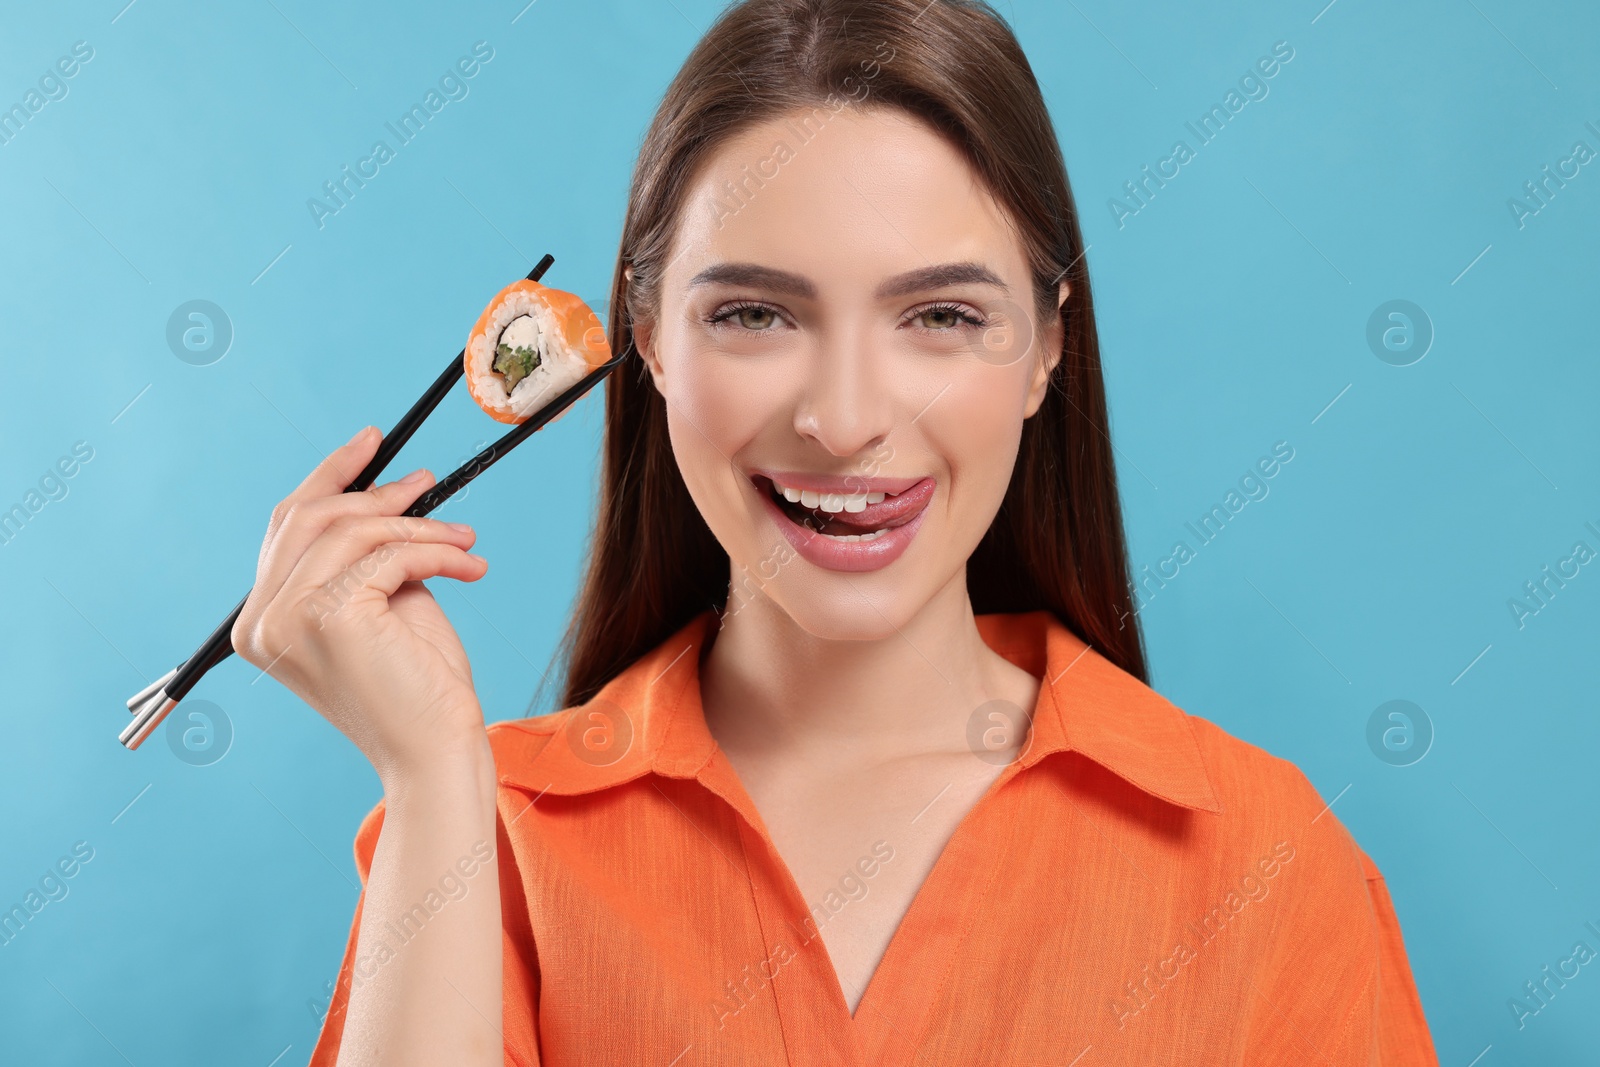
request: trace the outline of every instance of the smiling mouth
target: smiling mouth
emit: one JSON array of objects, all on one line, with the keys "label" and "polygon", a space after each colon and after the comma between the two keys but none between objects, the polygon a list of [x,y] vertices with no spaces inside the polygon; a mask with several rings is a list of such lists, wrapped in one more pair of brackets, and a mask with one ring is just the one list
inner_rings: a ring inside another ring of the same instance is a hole
[{"label": "smiling mouth", "polygon": [[917,518],[926,506],[934,488],[932,479],[925,478],[898,492],[892,493],[885,490],[867,490],[852,492],[816,490],[787,485],[773,477],[759,475],[752,477],[759,491],[764,492],[783,516],[809,532],[847,543],[873,541]]}]

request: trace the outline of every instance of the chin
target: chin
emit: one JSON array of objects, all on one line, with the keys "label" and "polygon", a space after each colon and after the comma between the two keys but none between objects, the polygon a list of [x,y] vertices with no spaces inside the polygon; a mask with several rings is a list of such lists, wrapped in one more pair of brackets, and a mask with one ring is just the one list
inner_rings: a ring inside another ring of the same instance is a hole
[{"label": "chin", "polygon": [[875,642],[897,638],[924,605],[904,588],[891,589],[885,597],[859,583],[853,588],[835,577],[792,574],[767,587],[763,600],[746,604],[743,610],[749,612],[760,610],[781,615],[805,634],[823,641]]},{"label": "chin", "polygon": [[868,642],[902,640],[931,603],[954,585],[965,596],[965,558],[951,561],[943,551],[929,553],[939,539],[930,537],[927,543],[904,553],[893,564],[868,572],[843,572],[816,566],[785,545],[767,554],[761,566],[765,569],[734,567],[735,578],[722,625],[726,626],[732,616],[744,613],[797,629],[818,640]]}]

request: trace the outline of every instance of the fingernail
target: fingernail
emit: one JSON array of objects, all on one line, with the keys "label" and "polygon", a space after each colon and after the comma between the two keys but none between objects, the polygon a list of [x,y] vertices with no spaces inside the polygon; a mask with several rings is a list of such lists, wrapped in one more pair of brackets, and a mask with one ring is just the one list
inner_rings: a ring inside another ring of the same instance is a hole
[{"label": "fingernail", "polygon": [[482,556],[472,553],[468,553],[469,558],[482,562],[486,565],[488,561]]},{"label": "fingernail", "polygon": [[414,484],[422,480],[428,476],[427,469],[419,469],[410,473],[398,481],[402,484]]},{"label": "fingernail", "polygon": [[453,529],[459,532],[466,533],[472,532],[472,528],[470,525],[462,523],[451,522],[447,524]]},{"label": "fingernail", "polygon": [[347,443],[347,447],[356,444],[368,435],[374,427],[369,425],[358,431]]}]

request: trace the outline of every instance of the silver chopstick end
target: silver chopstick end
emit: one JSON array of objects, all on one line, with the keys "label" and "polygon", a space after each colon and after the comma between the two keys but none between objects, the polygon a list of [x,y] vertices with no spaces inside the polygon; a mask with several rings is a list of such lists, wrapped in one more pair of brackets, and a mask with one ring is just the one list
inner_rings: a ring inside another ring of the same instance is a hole
[{"label": "silver chopstick end", "polygon": [[130,750],[137,750],[144,741],[160,724],[178,701],[169,697],[164,689],[156,692],[134,712],[134,717],[119,734],[119,741]]}]

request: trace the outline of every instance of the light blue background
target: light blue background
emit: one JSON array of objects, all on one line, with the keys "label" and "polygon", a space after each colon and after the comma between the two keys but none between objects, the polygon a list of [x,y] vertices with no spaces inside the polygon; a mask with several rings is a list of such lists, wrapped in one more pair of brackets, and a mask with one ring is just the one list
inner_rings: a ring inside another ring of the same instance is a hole
[{"label": "light blue background", "polygon": [[[0,38],[0,106],[15,102],[79,39],[95,56],[0,152],[0,509],[11,506],[80,439],[95,455],[0,553],[8,739],[0,764],[0,905],[9,906],[80,839],[95,856],[0,955],[0,1059],[8,1063],[303,1064],[319,1029],[312,1007],[337,969],[357,892],[350,840],[379,787],[357,750],[281,687],[233,659],[194,694],[224,707],[237,732],[227,757],[206,768],[182,764],[158,737],[136,754],[117,745],[123,698],[189,652],[248,587],[267,510],[324,453],[368,421],[388,426],[459,347],[488,295],[552,252],[551,281],[603,309],[635,149],[663,89],[719,6],[704,0],[549,0],[459,4],[71,0],[6,8]],[[1294,460],[1143,609],[1157,687],[1180,705],[1301,766],[1387,875],[1443,1064],[1550,1064],[1592,1059],[1600,1033],[1600,963],[1591,964],[1520,1031],[1506,1002],[1600,922],[1600,730],[1595,721],[1600,564],[1590,564],[1520,630],[1506,602],[1581,540],[1600,550],[1595,325],[1600,165],[1590,164],[1519,230],[1506,201],[1580,139],[1600,150],[1600,19],[1592,5],[1473,0],[1211,4],[1003,1],[1047,93],[1084,217],[1135,567],[1154,562],[1278,440],[1294,446]],[[564,623],[591,514],[600,405],[591,399],[446,507],[481,530],[480,551],[503,562],[475,587],[434,584],[466,643],[491,718],[521,717]],[[495,57],[344,209],[318,229],[305,204],[480,39]],[[1108,203],[1280,40],[1296,55],[1156,198],[1118,229]],[[449,469],[496,429],[458,392],[393,468]],[[1402,297],[1424,307],[1438,335],[1425,359],[1403,368],[1379,361],[1364,340],[1371,311]],[[202,368],[175,359],[163,336],[172,309],[193,298],[221,304],[236,332],[226,358]],[[1437,731],[1431,752],[1409,768],[1379,761],[1364,734],[1372,709],[1396,697],[1419,703]],[[544,567],[506,564],[534,544]]]}]

